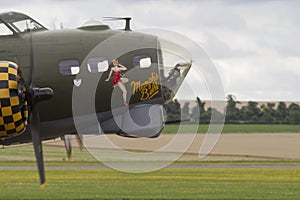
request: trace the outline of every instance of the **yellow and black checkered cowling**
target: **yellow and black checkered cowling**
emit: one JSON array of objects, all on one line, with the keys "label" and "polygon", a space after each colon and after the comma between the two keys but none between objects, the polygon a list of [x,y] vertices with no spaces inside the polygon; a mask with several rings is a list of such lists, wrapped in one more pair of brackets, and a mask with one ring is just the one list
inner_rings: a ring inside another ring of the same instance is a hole
[{"label": "yellow and black checkered cowling", "polygon": [[28,117],[27,101],[25,99],[25,88],[22,82],[18,79],[17,75],[18,65],[14,63],[5,61],[0,61],[0,138],[13,137],[22,134],[25,130],[27,125]]}]

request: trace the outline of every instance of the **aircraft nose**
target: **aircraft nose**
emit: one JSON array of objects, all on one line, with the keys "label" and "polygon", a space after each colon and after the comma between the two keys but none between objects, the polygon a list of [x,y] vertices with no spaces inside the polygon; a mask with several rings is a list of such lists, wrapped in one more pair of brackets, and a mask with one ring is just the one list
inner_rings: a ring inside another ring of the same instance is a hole
[{"label": "aircraft nose", "polygon": [[[191,68],[192,64],[191,62],[180,62],[182,63],[178,63],[173,67],[169,68],[169,70],[168,75],[162,78],[161,81],[163,93],[164,100],[167,101],[171,100],[175,95],[180,87],[186,76]],[[164,67],[167,68],[169,67]]]}]

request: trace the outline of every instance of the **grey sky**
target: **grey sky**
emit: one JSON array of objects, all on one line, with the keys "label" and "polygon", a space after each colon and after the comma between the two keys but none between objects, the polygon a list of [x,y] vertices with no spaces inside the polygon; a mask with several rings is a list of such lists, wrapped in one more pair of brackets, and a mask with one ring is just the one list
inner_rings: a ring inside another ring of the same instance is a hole
[{"label": "grey sky", "polygon": [[[278,1],[267,0],[251,1],[234,0],[220,1],[203,1],[189,0],[185,1],[173,0],[154,1],[122,0],[88,0],[84,1],[74,0],[36,0],[20,1],[14,0],[8,1],[0,0],[2,11],[12,10],[26,13],[50,28],[62,22],[67,29],[77,27],[89,19],[96,19],[101,20],[103,16],[133,16],[132,29],[140,29],[150,27],[162,28],[176,31],[187,36],[204,48],[219,72],[223,81],[225,89],[225,94],[235,94],[239,100],[269,100],[300,101],[300,95],[298,87],[300,83],[300,37],[300,22],[299,1],[286,0]],[[105,22],[117,29],[124,24],[117,22]],[[203,94],[203,99],[209,98]]]}]

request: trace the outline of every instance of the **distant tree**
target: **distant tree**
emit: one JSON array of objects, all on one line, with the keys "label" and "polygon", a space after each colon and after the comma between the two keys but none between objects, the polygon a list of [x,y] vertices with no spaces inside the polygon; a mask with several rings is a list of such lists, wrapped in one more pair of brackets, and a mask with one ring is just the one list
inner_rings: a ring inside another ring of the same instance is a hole
[{"label": "distant tree", "polygon": [[[247,102],[248,105],[242,106],[240,110],[237,106],[240,102],[236,101],[236,97],[233,95],[227,95],[227,101],[226,110],[225,123],[257,123],[270,124],[281,123],[300,124],[300,105],[293,103],[287,107],[285,102],[279,102],[275,109],[275,103],[266,103],[259,107],[257,102],[251,101]],[[212,123],[219,123],[223,121],[224,115],[220,112],[213,108],[209,108],[205,111],[205,102],[202,102],[198,96],[196,100],[197,105],[191,109],[191,113],[190,111],[188,102],[183,105],[182,110],[182,114],[185,116],[189,116],[195,122],[203,124]],[[165,108],[168,112],[168,120],[176,120],[180,119],[180,103],[176,100],[170,102],[170,104]],[[214,117],[213,121],[211,121],[212,113]]]},{"label": "distant tree", "polygon": [[184,106],[182,108],[182,113],[184,116],[183,117],[185,118],[189,118],[190,114],[189,104],[191,104],[189,102],[185,102]]},{"label": "distant tree", "polygon": [[179,115],[181,114],[181,108],[180,104],[176,98],[174,101],[175,110],[174,108],[174,114]]},{"label": "distant tree", "polygon": [[198,96],[196,99],[197,106],[193,107],[192,109],[191,116],[194,122],[198,123],[205,124],[210,122],[211,115],[205,110],[205,102],[202,102],[200,98]]},{"label": "distant tree", "polygon": [[258,104],[257,102],[249,101],[248,104],[248,115],[250,118],[250,123],[257,123],[262,114],[260,109],[258,108]]},{"label": "distant tree", "polygon": [[260,108],[258,108],[258,103],[253,101],[249,101],[246,106],[243,106],[240,110],[240,114],[241,120],[242,120],[246,123],[258,123],[260,118],[262,114]]},{"label": "distant tree", "polygon": [[262,118],[261,119],[262,123],[267,124],[273,124],[275,122],[275,118],[268,112],[264,112]]},{"label": "distant tree", "polygon": [[214,108],[209,107],[207,110],[205,118],[203,115],[203,121],[205,121],[207,123],[211,123],[216,124],[225,122],[222,120],[224,120],[224,116],[221,112]]},{"label": "distant tree", "polygon": [[191,119],[192,119],[194,123],[200,123],[200,114],[199,107],[198,106],[194,106],[191,111]]},{"label": "distant tree", "polygon": [[261,122],[267,124],[274,124],[276,121],[276,111],[274,109],[275,104],[273,103],[267,103],[266,105],[262,105],[261,107],[262,111],[262,115]]},{"label": "distant tree", "polygon": [[181,119],[181,111],[180,104],[176,98],[173,102],[173,100],[168,103],[169,104],[164,105],[165,111],[166,109],[167,117],[167,121],[172,121]]},{"label": "distant tree", "polygon": [[292,103],[288,106],[288,110],[289,112],[292,111],[300,111],[300,106],[298,104]]},{"label": "distant tree", "polygon": [[276,114],[277,122],[281,124],[285,123],[286,122],[289,111],[285,103],[283,102],[279,102],[279,103],[276,110]]},{"label": "distant tree", "polygon": [[288,116],[287,118],[287,122],[290,124],[300,124],[300,112],[298,111],[292,110],[294,111],[290,111]]},{"label": "distant tree", "polygon": [[207,103],[200,101],[202,100],[198,97],[196,98],[197,104],[199,108],[200,113],[204,113],[205,111],[205,104]]},{"label": "distant tree", "polygon": [[204,101],[203,103],[199,97],[197,97],[196,100],[197,105],[196,106],[192,108],[192,112],[191,115],[194,122],[198,123],[202,123],[201,116],[201,114],[202,116],[204,112],[205,114],[205,107],[204,109],[205,103]]},{"label": "distant tree", "polygon": [[227,96],[226,114],[226,123],[236,123],[240,118],[239,114],[239,110],[236,106],[236,105],[241,102],[236,101],[236,97],[233,95],[231,94]]},{"label": "distant tree", "polygon": [[248,106],[242,106],[240,110],[239,111],[240,120],[244,121],[246,123],[249,121],[250,117],[248,113],[249,113],[248,110]]},{"label": "distant tree", "polygon": [[289,105],[288,110],[288,115],[286,121],[290,124],[300,124],[300,106],[297,104],[293,103]]}]

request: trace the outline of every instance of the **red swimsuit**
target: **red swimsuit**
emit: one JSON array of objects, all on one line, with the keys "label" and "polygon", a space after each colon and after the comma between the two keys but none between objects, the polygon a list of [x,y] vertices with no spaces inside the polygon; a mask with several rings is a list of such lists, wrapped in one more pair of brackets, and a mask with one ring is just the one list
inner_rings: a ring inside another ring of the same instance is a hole
[{"label": "red swimsuit", "polygon": [[121,73],[121,71],[113,71],[114,78],[113,79],[113,87],[117,87],[116,86],[119,81],[122,81],[120,77]]}]

